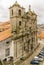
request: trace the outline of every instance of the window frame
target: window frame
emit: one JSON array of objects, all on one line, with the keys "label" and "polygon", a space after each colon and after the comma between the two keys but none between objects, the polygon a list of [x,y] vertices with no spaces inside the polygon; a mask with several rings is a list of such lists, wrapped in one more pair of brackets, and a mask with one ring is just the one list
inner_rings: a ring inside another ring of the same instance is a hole
[{"label": "window frame", "polygon": [[18,12],[19,14],[21,17],[21,12],[20,8]]},{"label": "window frame", "polygon": [[13,10],[12,8],[11,13],[13,16]]},{"label": "window frame", "polygon": [[9,56],[10,54],[10,48],[7,48],[5,51],[5,56]]}]

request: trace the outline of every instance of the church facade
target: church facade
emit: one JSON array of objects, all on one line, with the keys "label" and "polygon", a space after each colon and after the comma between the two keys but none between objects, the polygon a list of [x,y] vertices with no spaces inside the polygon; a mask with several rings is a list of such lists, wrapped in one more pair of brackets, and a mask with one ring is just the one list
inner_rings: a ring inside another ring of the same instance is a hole
[{"label": "church facade", "polygon": [[25,8],[21,7],[16,1],[15,4],[9,8],[10,12],[10,19],[11,23],[10,21],[11,25],[11,33],[13,33],[13,38],[12,38],[14,42],[14,60],[17,60],[23,57],[27,57],[29,54],[35,50],[38,44],[37,41],[37,16],[35,12],[30,10],[32,9],[31,8],[29,4],[29,8],[28,12],[25,12]]}]

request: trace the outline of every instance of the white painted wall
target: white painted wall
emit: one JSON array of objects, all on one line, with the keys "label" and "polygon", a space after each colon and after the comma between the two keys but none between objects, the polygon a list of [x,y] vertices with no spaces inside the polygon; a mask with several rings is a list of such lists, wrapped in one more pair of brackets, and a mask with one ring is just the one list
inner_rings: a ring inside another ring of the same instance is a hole
[{"label": "white painted wall", "polygon": [[14,42],[13,40],[10,44],[10,56],[13,56],[14,58]]},{"label": "white painted wall", "polygon": [[[0,43],[0,59],[2,59],[2,60],[11,56],[14,56],[14,42],[12,41],[8,44],[10,45],[6,45],[6,43],[8,40],[9,42],[11,38],[9,38],[1,42]],[[5,50],[8,48],[10,48],[10,55],[6,57],[5,54]]]}]

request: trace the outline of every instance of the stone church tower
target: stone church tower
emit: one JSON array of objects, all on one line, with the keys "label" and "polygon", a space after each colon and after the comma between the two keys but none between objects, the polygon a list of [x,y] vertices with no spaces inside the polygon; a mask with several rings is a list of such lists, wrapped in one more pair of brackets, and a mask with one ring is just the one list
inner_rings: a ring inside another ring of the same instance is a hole
[{"label": "stone church tower", "polygon": [[17,2],[17,0],[14,5],[13,5],[9,8],[10,12],[10,19],[11,27],[11,31],[13,34],[13,39],[15,44],[14,45],[15,49],[14,47],[14,51],[15,55],[14,53],[15,57],[14,55],[15,62],[16,61],[21,58],[23,57],[27,57],[29,55],[36,49],[38,45],[37,40],[37,16],[35,12],[33,11],[31,11],[31,7],[29,4],[29,8],[28,12],[25,12],[25,8],[21,7]]},{"label": "stone church tower", "polygon": [[10,8],[10,17],[11,23],[12,29],[11,27],[12,31],[12,32],[16,33],[14,32],[19,33],[22,27],[24,27],[24,22],[22,22],[22,16],[24,15],[25,11],[25,9],[18,4],[17,1],[16,1],[14,5],[11,7]]}]

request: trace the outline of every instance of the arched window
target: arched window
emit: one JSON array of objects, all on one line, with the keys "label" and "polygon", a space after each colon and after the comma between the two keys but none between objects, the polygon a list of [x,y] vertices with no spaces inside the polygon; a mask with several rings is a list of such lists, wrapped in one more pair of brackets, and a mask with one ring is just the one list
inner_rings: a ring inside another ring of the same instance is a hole
[{"label": "arched window", "polygon": [[13,14],[13,9],[12,11],[12,16]]},{"label": "arched window", "polygon": [[19,14],[21,17],[21,10],[19,10]]}]

